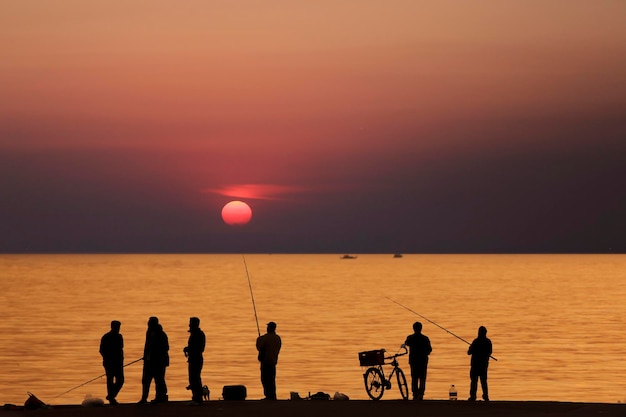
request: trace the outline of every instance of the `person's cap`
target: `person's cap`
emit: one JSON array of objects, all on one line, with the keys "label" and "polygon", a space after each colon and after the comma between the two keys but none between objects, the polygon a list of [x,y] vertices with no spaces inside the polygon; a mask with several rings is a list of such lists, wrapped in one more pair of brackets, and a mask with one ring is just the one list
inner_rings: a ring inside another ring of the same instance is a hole
[{"label": "person's cap", "polygon": [[157,325],[158,323],[158,318],[154,316],[153,316],[149,318],[148,323],[150,325]]},{"label": "person's cap", "polygon": [[267,327],[271,329],[276,329],[276,325],[277,326],[275,322],[271,321],[272,322],[267,323]]},{"label": "person's cap", "polygon": [[121,322],[117,320],[113,320],[112,322],[111,320],[111,327],[114,328],[119,328],[121,326]]},{"label": "person's cap", "polygon": [[193,326],[198,327],[200,323],[200,319],[197,317],[190,317],[190,325]]}]

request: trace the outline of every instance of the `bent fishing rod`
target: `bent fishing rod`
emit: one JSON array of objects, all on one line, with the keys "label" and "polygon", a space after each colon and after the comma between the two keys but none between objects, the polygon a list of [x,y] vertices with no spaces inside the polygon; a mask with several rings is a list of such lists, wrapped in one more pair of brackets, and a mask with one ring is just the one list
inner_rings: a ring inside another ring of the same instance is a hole
[{"label": "bent fishing rod", "polygon": [[242,255],[246,273],[248,281],[250,292],[253,307],[256,323],[258,334],[260,337],[260,330],[257,312],[251,284],[250,276],[249,274],[247,265],[246,260],[244,255]]},{"label": "bent fishing rod", "polygon": [[[96,380],[106,376],[106,373],[105,373],[89,380],[56,396],[52,398],[54,399],[60,397],[72,391],[90,383]],[[123,368],[133,364],[142,360],[143,360],[143,357],[124,365],[123,364]]]},{"label": "bent fishing rod", "polygon": [[[435,322],[420,314],[406,306],[388,297],[384,297],[396,304],[413,313],[441,329],[469,345],[471,345],[471,343],[461,337],[457,335]],[[496,361],[498,361],[497,360],[494,356],[490,355],[490,357]]]}]

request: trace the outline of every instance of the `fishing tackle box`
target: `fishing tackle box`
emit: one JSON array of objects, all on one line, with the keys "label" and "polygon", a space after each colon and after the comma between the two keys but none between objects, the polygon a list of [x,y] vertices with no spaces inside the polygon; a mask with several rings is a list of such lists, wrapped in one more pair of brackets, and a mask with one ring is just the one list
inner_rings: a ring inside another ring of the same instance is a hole
[{"label": "fishing tackle box", "polygon": [[246,386],[242,385],[228,385],[223,387],[222,396],[223,400],[245,400],[247,394],[247,390]]}]

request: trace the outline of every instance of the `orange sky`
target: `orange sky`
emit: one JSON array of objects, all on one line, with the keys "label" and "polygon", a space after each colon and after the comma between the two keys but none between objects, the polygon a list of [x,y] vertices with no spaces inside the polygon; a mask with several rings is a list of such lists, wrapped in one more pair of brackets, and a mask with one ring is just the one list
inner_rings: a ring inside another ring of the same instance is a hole
[{"label": "orange sky", "polygon": [[[0,15],[0,141],[2,185],[8,205],[0,210],[1,250],[80,250],[88,240],[95,249],[142,251],[188,249],[228,252],[229,232],[219,221],[221,206],[232,196],[232,189],[256,190],[256,211],[246,239],[267,244],[244,246],[244,250],[289,250],[294,241],[316,241],[300,251],[521,250],[548,250],[526,235],[529,225],[548,224],[564,210],[580,209],[546,236],[556,250],[567,250],[564,230],[604,252],[621,240],[614,236],[625,192],[609,189],[610,179],[624,171],[616,157],[623,148],[626,93],[626,4],[616,1],[335,1],[295,2],[290,0],[244,1],[110,1],[56,0],[52,2],[7,0]],[[593,192],[568,200],[572,189],[583,182]],[[149,234],[162,236],[167,245],[151,249]],[[590,233],[598,220],[609,235]],[[521,229],[502,230],[512,217]],[[584,206],[590,200],[602,201],[601,208]],[[501,176],[502,183],[483,186]],[[494,221],[494,231],[482,233]]]}]

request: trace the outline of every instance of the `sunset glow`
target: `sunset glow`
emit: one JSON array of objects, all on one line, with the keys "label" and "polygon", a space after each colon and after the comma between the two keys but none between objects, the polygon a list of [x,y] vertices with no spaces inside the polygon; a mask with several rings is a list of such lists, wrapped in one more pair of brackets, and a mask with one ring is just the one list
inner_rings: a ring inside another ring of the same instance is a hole
[{"label": "sunset glow", "polygon": [[[626,251],[625,233],[626,192],[615,185],[615,178],[626,177],[624,158],[626,91],[626,8],[623,1],[526,0],[522,1],[476,0],[465,2],[287,0],[192,2],[117,0],[94,2],[79,0],[29,1],[5,0],[0,15],[0,191],[0,252],[140,251],[238,252],[242,250],[289,252],[583,252]],[[226,229],[216,213],[231,199],[255,204],[254,228]]]}]

